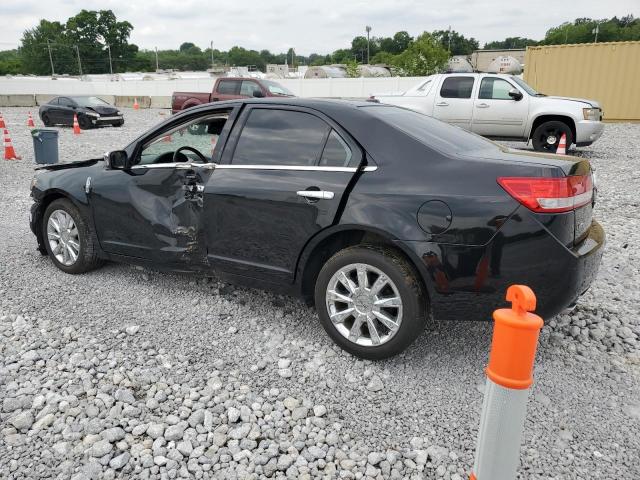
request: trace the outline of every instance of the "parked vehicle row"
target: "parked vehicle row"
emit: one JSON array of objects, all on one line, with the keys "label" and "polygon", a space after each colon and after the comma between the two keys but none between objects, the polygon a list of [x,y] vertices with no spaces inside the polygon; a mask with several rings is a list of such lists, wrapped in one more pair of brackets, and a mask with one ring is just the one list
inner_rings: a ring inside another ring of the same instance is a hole
[{"label": "parked vehicle row", "polygon": [[99,126],[110,125],[117,127],[124,125],[124,117],[118,108],[95,96],[59,96],[52,99],[47,103],[42,105],[39,110],[39,115],[41,120],[45,126],[61,125],[72,126],[76,115],[81,129],[87,129]]},{"label": "parked vehicle row", "polygon": [[193,107],[164,121],[121,150],[112,151],[103,158],[41,167],[33,181],[30,225],[40,249],[62,271],[76,275],[98,267],[107,259],[168,270],[213,273],[224,280],[299,296],[315,306],[323,326],[333,341],[352,354],[373,359],[388,357],[405,349],[422,331],[428,318],[488,320],[495,306],[503,303],[505,288],[514,283],[530,285],[538,295],[538,313],[548,318],[572,304],[592,283],[600,262],[605,233],[591,215],[595,199],[591,169],[588,160],[513,151],[408,109],[368,102],[282,98],[237,100]]},{"label": "parked vehicle row", "polygon": [[566,135],[566,145],[587,146],[597,140],[603,132],[602,111],[597,101],[563,97],[547,96],[537,92],[519,77],[511,75],[476,73],[452,74],[431,75],[408,91],[396,94],[376,94],[372,98],[381,102],[411,109],[492,139],[531,142],[536,151],[556,152],[561,136]]}]

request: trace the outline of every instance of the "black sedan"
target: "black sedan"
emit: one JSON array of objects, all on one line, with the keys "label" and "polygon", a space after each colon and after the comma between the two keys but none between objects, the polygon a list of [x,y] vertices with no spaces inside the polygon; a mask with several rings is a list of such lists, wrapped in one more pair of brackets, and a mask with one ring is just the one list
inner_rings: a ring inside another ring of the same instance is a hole
[{"label": "black sedan", "polygon": [[79,125],[81,129],[87,129],[99,126],[110,125],[118,127],[124,125],[124,119],[122,113],[114,106],[95,96],[60,96],[54,98],[47,103],[42,105],[39,110],[39,116],[45,126],[61,125],[72,126],[74,119],[74,115],[77,115]]},{"label": "black sedan", "polygon": [[529,285],[538,295],[538,313],[549,318],[574,303],[595,278],[601,258],[605,232],[591,216],[595,198],[590,163],[583,159],[513,151],[423,115],[396,107],[372,103],[287,98],[242,100],[203,105],[171,117],[124,148],[97,159],[41,167],[32,184],[31,226],[41,250],[63,272],[78,274],[98,267],[107,259],[160,269],[214,274],[226,281],[297,295],[315,305],[324,329],[343,349],[361,357],[379,359],[401,352],[420,334],[428,320],[489,320],[492,309],[504,304],[505,288],[514,283]]}]

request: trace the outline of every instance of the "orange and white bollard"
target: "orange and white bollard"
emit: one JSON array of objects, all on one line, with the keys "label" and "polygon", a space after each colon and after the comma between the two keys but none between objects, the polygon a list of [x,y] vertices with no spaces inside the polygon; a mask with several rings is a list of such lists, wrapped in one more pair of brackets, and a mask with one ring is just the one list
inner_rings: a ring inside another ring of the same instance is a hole
[{"label": "orange and white bollard", "polygon": [[524,426],[529,389],[533,382],[533,369],[539,334],[543,324],[542,318],[532,313],[536,306],[536,298],[534,293],[529,287],[522,285],[512,285],[507,289],[506,299],[512,303],[512,307],[495,310],[493,316],[495,322],[489,362],[486,371],[487,378],[473,470],[469,480],[515,480],[518,467],[522,434]]},{"label": "orange and white bollard", "polygon": [[557,149],[555,153],[559,155],[566,155],[566,151],[567,147],[566,142],[566,134],[563,133],[559,141],[559,143]]}]

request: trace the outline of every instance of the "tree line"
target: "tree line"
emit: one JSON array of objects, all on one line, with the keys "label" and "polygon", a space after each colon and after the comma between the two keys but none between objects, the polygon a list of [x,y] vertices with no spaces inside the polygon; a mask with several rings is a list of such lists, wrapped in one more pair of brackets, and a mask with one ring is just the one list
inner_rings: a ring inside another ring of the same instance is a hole
[{"label": "tree line", "polygon": [[[481,47],[477,40],[452,30],[439,30],[412,37],[407,31],[400,31],[389,37],[375,37],[355,36],[348,48],[339,49],[329,54],[313,53],[307,56],[296,54],[293,49],[282,53],[273,53],[266,49],[258,51],[235,46],[226,51],[208,48],[202,49],[191,42],[185,42],[176,50],[142,50],[128,41],[134,26],[126,21],[119,21],[111,10],[89,11],[83,10],[63,23],[41,20],[38,25],[24,32],[19,49],[0,51],[0,75],[11,74],[90,74],[117,73],[129,71],[151,72],[157,69],[205,70],[213,66],[251,66],[264,72],[268,63],[298,65],[346,64],[348,71],[354,71],[358,63],[387,64],[399,75],[426,75],[442,69],[451,55],[468,55]],[[640,19],[629,16],[599,20],[580,18],[549,29],[543,40],[515,37],[485,43],[484,49],[508,49],[549,44],[586,43],[595,41],[596,29],[598,42],[640,40]]]}]

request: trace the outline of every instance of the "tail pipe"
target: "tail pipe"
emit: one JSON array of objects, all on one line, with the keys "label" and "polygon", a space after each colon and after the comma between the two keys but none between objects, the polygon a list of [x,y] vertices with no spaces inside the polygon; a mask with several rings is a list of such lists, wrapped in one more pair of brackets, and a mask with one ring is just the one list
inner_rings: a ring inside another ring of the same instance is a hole
[{"label": "tail pipe", "polygon": [[543,319],[532,313],[536,306],[536,298],[534,293],[529,287],[521,285],[512,285],[507,289],[506,299],[513,304],[511,308],[499,309],[494,312],[493,317],[495,322],[489,362],[486,372],[487,376],[474,465],[470,480],[515,480],[518,466],[522,433],[526,414],[526,407],[530,387],[533,382],[533,369],[539,334],[543,324]]}]

